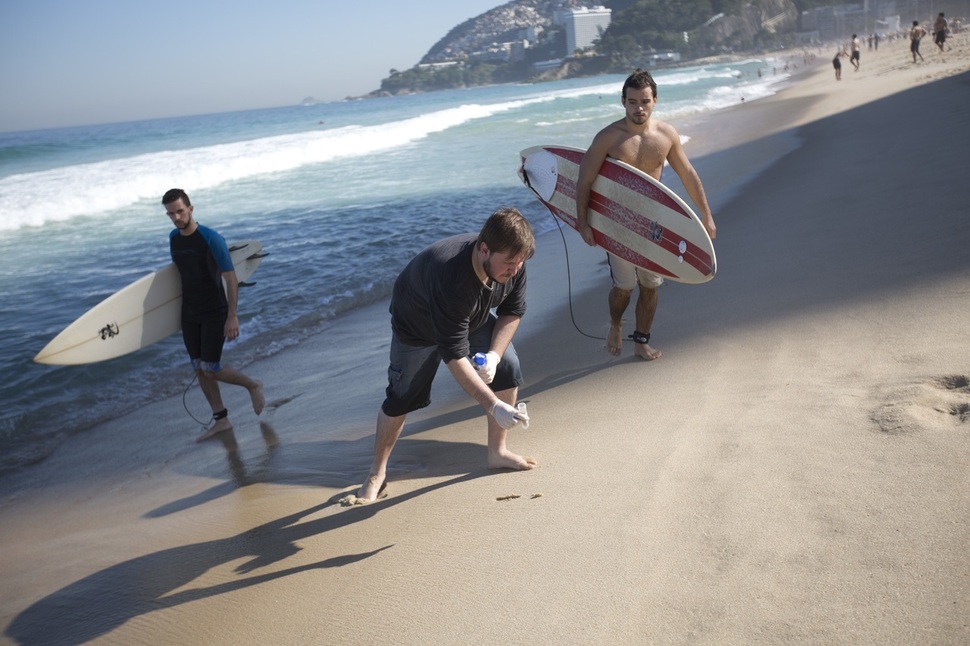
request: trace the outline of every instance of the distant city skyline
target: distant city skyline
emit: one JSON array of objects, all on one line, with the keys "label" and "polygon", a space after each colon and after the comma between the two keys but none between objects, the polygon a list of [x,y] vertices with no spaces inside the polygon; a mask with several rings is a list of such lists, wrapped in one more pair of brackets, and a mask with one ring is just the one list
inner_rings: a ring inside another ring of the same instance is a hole
[{"label": "distant city skyline", "polygon": [[418,4],[381,0],[365,3],[327,3],[310,0],[278,0],[272,4],[248,0],[174,0],[161,4],[130,3],[123,0],[35,0],[0,2],[0,85],[4,91],[0,109],[0,132],[108,123],[175,116],[297,105],[308,95],[320,101],[334,101],[375,91],[391,69],[409,69],[454,26],[506,2],[499,0],[425,0]]}]

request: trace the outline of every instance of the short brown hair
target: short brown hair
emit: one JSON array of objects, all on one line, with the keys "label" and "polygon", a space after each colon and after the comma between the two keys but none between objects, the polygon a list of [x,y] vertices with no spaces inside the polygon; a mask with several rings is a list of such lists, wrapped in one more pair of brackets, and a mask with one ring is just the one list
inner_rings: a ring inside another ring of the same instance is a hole
[{"label": "short brown hair", "polygon": [[627,89],[641,90],[648,87],[652,90],[653,98],[657,98],[657,86],[655,81],[649,72],[638,68],[628,77],[624,83],[622,90],[622,97],[625,102]]},{"label": "short brown hair", "polygon": [[173,203],[181,199],[185,207],[190,207],[191,205],[190,199],[184,190],[179,188],[174,188],[167,191],[162,198],[162,204],[165,205]]},{"label": "short brown hair", "polygon": [[528,220],[516,209],[512,207],[503,207],[494,212],[484,224],[479,234],[477,244],[485,243],[490,251],[497,253],[506,253],[514,257],[524,253],[527,259],[532,257],[535,251],[535,244],[534,233]]}]

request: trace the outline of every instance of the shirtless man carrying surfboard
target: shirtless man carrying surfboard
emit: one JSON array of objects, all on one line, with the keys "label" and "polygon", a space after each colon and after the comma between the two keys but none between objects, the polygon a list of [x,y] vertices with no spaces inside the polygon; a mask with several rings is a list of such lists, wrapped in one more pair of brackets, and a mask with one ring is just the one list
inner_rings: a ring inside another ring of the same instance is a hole
[{"label": "shirtless man carrying surfboard", "polygon": [[[626,112],[625,117],[607,126],[595,136],[581,163],[576,197],[578,230],[588,245],[596,245],[588,220],[588,209],[591,187],[607,156],[629,164],[660,181],[665,161],[674,169],[701,215],[705,227],[713,241],[716,234],[716,228],[700,178],[686,156],[677,132],[670,124],[651,118],[657,102],[657,84],[648,72],[637,69],[624,83],[621,96]],[[622,317],[629,304],[634,287],[639,283],[639,296],[635,307],[636,325],[633,335],[635,354],[646,360],[658,359],[662,353],[649,345],[650,332],[658,303],[658,289],[663,282],[662,277],[632,264],[607,252],[613,283],[608,299],[611,323],[606,343],[607,351],[618,357],[623,349]]]}]

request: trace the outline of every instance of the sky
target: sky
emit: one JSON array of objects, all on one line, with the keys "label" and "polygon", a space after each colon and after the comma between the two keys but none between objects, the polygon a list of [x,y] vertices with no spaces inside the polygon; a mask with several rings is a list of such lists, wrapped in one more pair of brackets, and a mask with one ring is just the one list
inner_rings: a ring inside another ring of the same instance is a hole
[{"label": "sky", "polygon": [[160,3],[137,0],[0,0],[0,132],[94,124],[294,105],[311,96],[320,101],[334,101],[375,91],[391,69],[410,69],[452,27],[502,4],[507,0],[271,0],[166,0]]}]

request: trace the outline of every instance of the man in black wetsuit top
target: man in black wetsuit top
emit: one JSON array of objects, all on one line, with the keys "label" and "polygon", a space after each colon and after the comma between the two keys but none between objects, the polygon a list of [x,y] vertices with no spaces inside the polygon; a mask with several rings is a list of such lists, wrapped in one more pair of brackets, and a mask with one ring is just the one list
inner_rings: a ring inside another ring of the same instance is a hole
[{"label": "man in black wetsuit top", "polygon": [[255,414],[259,415],[265,404],[262,384],[240,372],[220,364],[225,339],[234,340],[239,336],[239,323],[237,315],[238,282],[228,248],[223,237],[210,228],[200,225],[193,219],[193,208],[187,194],[181,189],[170,189],[161,199],[167,214],[176,228],[170,234],[170,248],[172,259],[180,273],[182,288],[182,310],[181,321],[183,340],[203,392],[212,410],[214,420],[196,440],[203,441],[232,428],[221,396],[219,381],[241,386],[248,390]]}]

